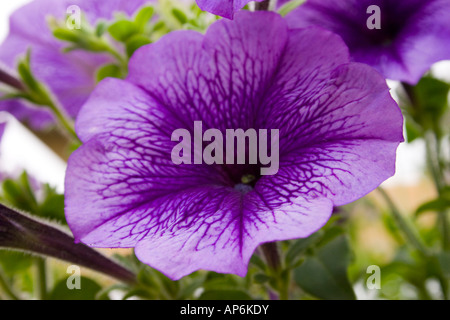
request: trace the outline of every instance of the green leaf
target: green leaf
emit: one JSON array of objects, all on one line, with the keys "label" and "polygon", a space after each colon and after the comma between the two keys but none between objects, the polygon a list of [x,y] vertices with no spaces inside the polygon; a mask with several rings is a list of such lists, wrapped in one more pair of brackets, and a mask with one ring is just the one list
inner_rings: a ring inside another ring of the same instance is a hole
[{"label": "green leaf", "polygon": [[57,28],[53,30],[53,36],[58,39],[63,41],[76,43],[78,42],[80,37],[78,32],[77,31],[66,29],[68,28],[60,27],[62,28]]},{"label": "green leaf", "polygon": [[437,257],[440,265],[441,269],[446,277],[450,279],[450,252],[440,252]]},{"label": "green leaf", "polygon": [[327,299],[352,300],[356,299],[355,295],[348,279],[347,270],[350,260],[350,250],[347,238],[343,235],[339,235],[321,247],[317,249],[314,256],[307,257],[303,263],[294,270],[294,278],[297,284],[305,291],[321,299]]},{"label": "green leaf", "polygon": [[94,281],[88,278],[82,276],[80,277],[81,289],[72,289],[72,290],[67,287],[67,279],[63,279],[57,283],[50,295],[50,300],[94,300],[98,292],[102,289],[100,285]]},{"label": "green leaf", "polygon": [[99,68],[96,74],[96,81],[99,82],[104,79],[108,77],[117,78],[121,78],[122,76],[122,72],[120,68],[120,67],[115,64],[108,64]]},{"label": "green leaf", "polygon": [[21,272],[28,270],[33,264],[33,257],[26,253],[14,251],[4,250],[0,250],[0,265],[3,270],[7,276],[17,276]]},{"label": "green leaf", "polygon": [[188,21],[188,19],[185,13],[180,10],[176,8],[173,8],[172,11],[173,16],[175,17],[178,22],[182,25],[186,24]]},{"label": "green leaf", "polygon": [[65,213],[64,208],[65,208],[64,201],[64,195],[57,193],[55,188],[51,188],[47,183],[44,187],[44,201],[39,204],[38,213],[39,216],[49,218],[65,224],[67,224],[65,217]]},{"label": "green leaf", "polygon": [[95,30],[95,35],[100,38],[100,36],[101,38],[106,31],[107,31],[108,27],[106,21],[102,21],[98,22],[96,27]]},{"label": "green leaf", "polygon": [[208,290],[210,291],[206,291],[200,296],[199,300],[253,300],[252,297],[243,291],[237,290]]},{"label": "green leaf", "polygon": [[405,125],[407,142],[410,143],[418,138],[422,137],[423,136],[423,132],[419,125],[412,121],[409,117],[405,117]]},{"label": "green leaf", "polygon": [[154,12],[154,8],[151,6],[146,6],[139,10],[139,11],[136,15],[134,20],[135,24],[140,31],[141,32],[145,31],[145,27],[148,23],[152,17]]},{"label": "green leaf", "polygon": [[302,239],[295,240],[291,246],[289,248],[286,254],[285,260],[287,268],[288,267],[292,267],[295,263],[300,257],[302,253],[303,253],[310,247],[319,241],[323,235],[323,231],[319,229],[319,231],[306,238]]},{"label": "green leaf", "polygon": [[253,254],[250,260],[250,264],[257,266],[261,271],[267,271],[267,268],[265,263],[257,254]]},{"label": "green leaf", "polygon": [[279,9],[278,12],[280,15],[284,17],[285,16],[290,12],[298,7],[303,4],[306,0],[294,0],[288,2]]},{"label": "green leaf", "polygon": [[125,42],[135,34],[139,32],[139,30],[134,22],[126,20],[121,20],[112,24],[108,29],[108,31],[113,38],[121,42]]},{"label": "green leaf", "polygon": [[177,297],[177,301],[178,300],[192,299],[194,294],[196,290],[202,286],[205,280],[205,276],[194,277],[192,280],[192,275],[189,276],[184,279],[188,278],[192,281],[188,284],[182,286]]},{"label": "green leaf", "polygon": [[66,224],[64,209],[64,195],[57,193],[55,188],[50,187],[48,184],[37,187],[42,194],[41,200],[38,202],[35,196],[35,191],[31,186],[29,177],[27,173],[23,172],[19,178],[15,180],[9,179],[5,180],[2,185],[2,197],[4,201],[14,207],[27,212],[33,215],[52,219],[62,223]]},{"label": "green leaf", "polygon": [[272,278],[264,274],[256,274],[254,277],[254,282],[260,284],[266,283],[267,282],[271,280]]},{"label": "green leaf", "polygon": [[204,283],[203,287],[206,291],[223,290],[236,290],[241,288],[241,284],[235,276],[227,274],[219,274],[211,272],[208,274],[207,278]]},{"label": "green leaf", "polygon": [[36,79],[33,74],[31,70],[31,61],[30,63],[31,57],[31,52],[29,49],[26,54],[25,58],[21,59],[18,64],[18,72],[23,82],[27,87],[29,89],[33,92],[38,92],[41,88],[38,81]]},{"label": "green leaf", "polygon": [[151,43],[150,39],[145,36],[141,35],[133,35],[126,43],[126,50],[128,57],[131,57],[136,50],[143,46]]},{"label": "green leaf", "polygon": [[429,211],[433,211],[438,212],[443,211],[449,208],[450,208],[450,187],[446,187],[441,190],[439,197],[423,204],[416,210],[416,216],[419,215],[424,212]]},{"label": "green leaf", "polygon": [[421,126],[425,131],[430,129],[437,133],[439,137],[441,134],[440,123],[439,123],[448,106],[448,96],[450,88],[449,84],[440,80],[427,76],[422,78],[416,86],[410,88],[413,106],[409,107],[409,114],[411,114],[415,122]]},{"label": "green leaf", "polygon": [[450,207],[450,201],[440,198],[436,199],[428,202],[421,205],[416,211],[416,215],[420,215],[422,213],[429,211],[434,211],[436,212],[445,210]]},{"label": "green leaf", "polygon": [[26,172],[23,172],[19,178],[15,180],[9,179],[5,180],[2,185],[2,198],[8,203],[18,209],[29,212],[36,213],[38,210],[38,206],[37,201],[31,188],[29,182],[28,176]]}]

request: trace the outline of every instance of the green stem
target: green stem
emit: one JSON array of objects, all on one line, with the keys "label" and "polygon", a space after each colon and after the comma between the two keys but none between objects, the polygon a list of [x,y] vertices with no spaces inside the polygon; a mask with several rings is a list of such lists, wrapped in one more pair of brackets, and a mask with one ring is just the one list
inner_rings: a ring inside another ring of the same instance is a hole
[{"label": "green stem", "polygon": [[52,226],[50,222],[42,222],[34,217],[33,218],[0,204],[0,237],[0,247],[16,250],[24,251],[55,258],[92,269],[115,278],[125,283],[134,285],[136,282],[136,275],[132,272],[87,246],[79,243],[75,243],[75,240],[57,227]]},{"label": "green stem", "polygon": [[390,197],[387,193],[382,187],[378,187],[378,190],[385,200],[399,229],[402,231],[410,245],[412,246],[420,252],[427,257],[430,255],[427,249],[419,237],[416,232],[405,219],[400,212]]},{"label": "green stem", "polygon": [[121,67],[126,74],[128,71],[128,59],[125,58],[118,52],[112,47],[109,44],[105,43],[105,50],[116,59],[117,59],[121,66]]},{"label": "green stem", "polygon": [[47,298],[47,277],[46,262],[45,258],[41,258],[39,256],[36,260],[35,264],[37,269],[37,284],[38,296],[40,300],[46,300]]},{"label": "green stem", "polygon": [[[434,184],[439,195],[441,195],[443,190],[446,185],[444,180],[442,179],[443,173],[442,175],[443,169],[440,160],[440,151],[439,144],[438,140],[436,136],[433,132],[428,132],[425,134],[425,138],[427,153],[427,162],[433,177]],[[450,239],[449,224],[447,212],[444,210],[438,212],[439,218],[438,223],[441,228],[442,238],[442,247],[444,251],[450,251]]]},{"label": "green stem", "polygon": [[279,252],[277,242],[272,242],[261,245],[261,249],[264,255],[266,261],[269,268],[270,276],[274,277],[276,281],[276,289],[279,295],[280,300],[289,300],[289,271],[283,271],[282,265]]},{"label": "green stem", "polygon": [[[429,131],[425,133],[425,137],[427,164],[432,176],[438,194],[441,195],[443,188],[447,185],[443,178],[443,170],[440,159],[440,152],[439,140],[435,132]],[[438,212],[439,219],[438,220],[438,224],[441,228],[441,235],[442,247],[444,251],[450,251],[450,235],[448,214],[445,210]],[[417,109],[417,100],[415,95],[413,86],[406,83],[402,83],[403,88],[409,100],[410,104],[413,109]]]},{"label": "green stem", "polygon": [[57,106],[57,104],[52,101],[49,101],[48,106],[51,110],[60,124],[68,133],[71,137],[78,141],[79,140],[77,135],[75,131],[73,122],[66,114],[62,109]]},{"label": "green stem", "polygon": [[9,298],[13,300],[20,300],[20,299],[16,293],[15,294],[11,287],[10,286],[3,273],[0,270],[0,287]]},{"label": "green stem", "polygon": [[18,79],[0,68],[0,82],[5,84],[12,88],[19,90],[17,91],[21,91],[25,90],[25,87],[22,82]]}]

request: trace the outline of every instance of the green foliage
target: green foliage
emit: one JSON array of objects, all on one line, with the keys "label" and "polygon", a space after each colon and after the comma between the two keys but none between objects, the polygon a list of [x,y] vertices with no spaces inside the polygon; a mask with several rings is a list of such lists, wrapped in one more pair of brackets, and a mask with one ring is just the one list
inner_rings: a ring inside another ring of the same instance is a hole
[{"label": "green foliage", "polygon": [[320,246],[315,250],[314,255],[306,257],[303,263],[294,270],[294,278],[297,284],[305,291],[321,299],[339,299],[352,300],[356,298],[348,278],[347,271],[350,262],[351,254],[349,244],[347,238],[343,235],[339,235]]},{"label": "green foliage", "polygon": [[121,20],[112,24],[108,27],[108,31],[111,36],[118,41],[122,42],[126,42],[129,38],[139,32],[139,29],[137,25],[132,21],[125,20]]},{"label": "green foliage", "polygon": [[134,54],[135,51],[141,47],[151,43],[150,39],[148,39],[148,37],[141,35],[138,34],[133,36],[126,41],[126,48],[127,56],[130,57]]},{"label": "green foliage", "polygon": [[443,211],[450,209],[450,187],[444,187],[441,192],[439,196],[435,199],[425,203],[420,206],[416,211],[416,215],[419,215],[425,212],[430,211],[434,211],[438,212]]},{"label": "green foliage", "polygon": [[97,70],[96,77],[97,82],[99,82],[107,77],[120,78],[123,76],[121,69],[118,65],[114,64],[106,64],[99,69]]},{"label": "green foliage", "polygon": [[200,296],[199,300],[253,300],[251,296],[249,296],[246,292],[237,290],[208,290],[210,291],[206,291]]},{"label": "green foliage", "polygon": [[404,87],[408,95],[403,104],[405,111],[407,138],[409,143],[422,136],[429,130],[433,131],[439,137],[448,132],[448,127],[441,125],[445,114],[448,110],[448,96],[450,88],[450,84],[434,78],[430,76],[424,76],[416,86],[410,86],[405,84]]},{"label": "green foliage", "polygon": [[69,289],[67,285],[67,280],[63,279],[56,284],[50,295],[49,300],[95,300],[98,294],[102,288],[98,283],[91,279],[86,277],[81,276],[79,282],[80,280],[80,288]]},{"label": "green foliage", "polygon": [[285,16],[290,12],[292,11],[304,3],[307,0],[292,0],[283,5],[278,11],[278,13],[284,17]]},{"label": "green foliage", "polygon": [[[27,173],[23,172],[17,179],[6,179],[1,183],[0,201],[8,204],[16,208],[32,214],[39,217],[51,219],[61,223],[66,224],[64,209],[64,195],[58,193],[56,189],[47,184],[41,184],[36,181],[32,183]],[[35,195],[39,193],[39,198]]]}]

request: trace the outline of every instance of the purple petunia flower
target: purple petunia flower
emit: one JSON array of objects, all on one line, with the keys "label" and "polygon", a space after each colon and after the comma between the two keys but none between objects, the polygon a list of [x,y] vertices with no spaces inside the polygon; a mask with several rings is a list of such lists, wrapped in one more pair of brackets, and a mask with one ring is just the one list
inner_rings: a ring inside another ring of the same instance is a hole
[{"label": "purple petunia flower", "polygon": [[[286,16],[290,26],[295,28],[315,25],[323,27],[340,35],[349,47],[352,56],[355,61],[366,63],[374,67],[389,79],[403,81],[415,85],[433,63],[443,60],[450,59],[450,0],[445,0],[310,0]],[[379,10],[370,6],[378,6]]]},{"label": "purple petunia flower", "polygon": [[204,11],[230,19],[233,19],[234,13],[241,9],[250,2],[253,1],[260,2],[264,0],[196,0],[199,7]]},{"label": "purple petunia flower", "polygon": [[[96,247],[135,247],[137,258],[177,280],[199,268],[245,276],[249,259],[257,246],[266,242],[305,237],[322,227],[330,217],[334,205],[343,205],[364,196],[393,174],[396,149],[402,139],[402,116],[382,77],[367,65],[349,62],[348,49],[338,36],[318,28],[289,30],[285,21],[277,14],[270,12],[238,12],[234,21],[221,20],[213,24],[204,35],[191,31],[177,31],[165,36],[157,42],[139,49],[130,61],[128,79],[107,79],[101,82],[82,109],[76,123],[76,130],[84,144],[69,159],[66,180],[66,215],[69,225],[77,240]],[[250,174],[256,177],[260,165],[237,165],[173,164],[170,151],[178,143],[171,140],[171,133],[180,127],[192,132],[194,121],[202,121],[204,130],[214,127],[224,133],[226,129],[279,129],[279,171],[274,175],[265,175],[250,184],[242,185],[243,178]]]},{"label": "purple petunia flower", "polygon": [[[31,48],[31,61],[32,69],[37,78],[47,84],[65,109],[74,118],[83,104],[95,86],[95,73],[100,66],[108,62],[110,58],[105,55],[78,51],[63,54],[62,50],[67,44],[54,38],[49,28],[47,18],[52,16],[63,21],[66,17],[69,6],[78,5],[82,13],[92,25],[99,19],[112,19],[115,12],[121,11],[130,15],[149,0],[98,0],[94,1],[86,0],[35,0],[13,13],[10,19],[10,32],[7,38],[0,47],[0,62],[15,70],[18,58]],[[22,101],[14,100],[0,101],[0,110],[7,110],[21,120],[28,121],[34,128],[41,128],[51,123],[51,116],[46,110],[27,107]]]}]

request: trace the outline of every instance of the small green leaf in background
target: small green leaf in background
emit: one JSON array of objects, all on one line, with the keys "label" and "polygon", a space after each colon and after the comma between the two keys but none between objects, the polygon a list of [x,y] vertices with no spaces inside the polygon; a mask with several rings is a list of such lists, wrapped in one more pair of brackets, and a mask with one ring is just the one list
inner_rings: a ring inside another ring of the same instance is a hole
[{"label": "small green leaf in background", "polygon": [[30,181],[27,173],[23,172],[17,179],[4,179],[2,186],[2,190],[0,199],[13,206],[18,209],[29,212],[34,212],[34,213],[38,211],[38,204],[30,183]]},{"label": "small green leaf in background", "polygon": [[[43,185],[29,177],[27,173],[23,172],[17,179],[5,179],[1,185],[0,200],[16,208],[37,216],[51,219],[61,223],[66,224],[64,209],[64,195],[57,192],[56,189],[46,184]],[[41,196],[37,200],[35,194],[39,193]]]},{"label": "small green leaf in background", "polygon": [[[417,85],[408,88],[409,93],[413,106],[408,106],[408,114],[411,118],[407,122],[410,137],[407,140],[414,140],[415,136],[428,130],[432,130],[436,133],[438,137],[442,135],[440,123],[442,117],[448,108],[448,96],[450,88],[450,84],[440,80],[427,76],[426,76],[421,79]],[[411,123],[412,118],[423,130],[418,130],[419,128]]]},{"label": "small green leaf in background", "polygon": [[450,187],[444,187],[441,191],[439,197],[423,204],[416,210],[416,216],[419,215],[424,212],[429,211],[443,211],[449,208],[450,208]]},{"label": "small green leaf in background", "polygon": [[150,6],[145,6],[137,13],[134,19],[135,24],[139,30],[140,32],[144,32],[146,26],[149,22],[152,17],[154,12],[154,8]]},{"label": "small green leaf in background", "polygon": [[438,259],[441,269],[446,277],[450,279],[450,252],[442,252],[438,254]]},{"label": "small green leaf in background", "polygon": [[302,254],[309,248],[320,240],[323,235],[323,231],[319,229],[319,231],[306,238],[296,240],[289,248],[286,254],[285,261],[287,268],[294,266],[296,262],[300,259]]},{"label": "small green leaf in background", "polygon": [[56,189],[47,184],[43,186],[44,199],[38,206],[38,214],[39,216],[52,219],[64,224],[67,224],[65,217],[64,195],[57,192]]},{"label": "small green leaf in background", "polygon": [[208,290],[210,291],[206,291],[200,296],[199,300],[253,300],[251,296],[246,293],[246,292],[238,290]]},{"label": "small green leaf in background", "polygon": [[113,38],[121,42],[125,42],[135,34],[139,32],[139,30],[135,23],[131,21],[125,20],[121,20],[116,22],[109,26],[108,31]]},{"label": "small green leaf in background", "polygon": [[182,11],[176,8],[173,8],[172,11],[173,16],[178,20],[178,22],[182,25],[186,24],[188,21],[188,19],[185,13]]},{"label": "small green leaf in background", "polygon": [[307,0],[292,0],[283,5],[278,11],[279,14],[284,17],[285,16],[290,12],[292,11],[304,3]]},{"label": "small green leaf in background", "polygon": [[136,50],[143,46],[151,43],[150,39],[148,37],[141,35],[138,34],[133,36],[129,39],[128,39],[126,43],[126,47],[127,57],[131,57]]},{"label": "small green leaf in background", "polygon": [[408,143],[410,143],[419,138],[423,136],[423,132],[422,128],[408,117],[405,117],[405,122],[406,138]]},{"label": "small green leaf in background", "polygon": [[350,249],[347,238],[343,235],[339,235],[334,239],[328,242],[316,250],[315,255],[307,257],[301,265],[294,270],[294,278],[297,284],[305,291],[319,298],[324,299],[355,300],[356,298],[348,278],[347,270],[350,260]]},{"label": "small green leaf in background", "polygon": [[103,66],[97,71],[96,76],[96,81],[99,82],[104,79],[108,77],[117,78],[121,78],[122,76],[122,72],[120,67],[115,64],[108,64]]},{"label": "small green leaf in background", "polygon": [[80,279],[81,287],[80,289],[69,289],[67,286],[67,279],[64,279],[57,283],[54,288],[50,295],[50,300],[95,300],[97,294],[102,289],[100,285],[91,279],[82,276]]},{"label": "small green leaf in background", "polygon": [[264,274],[255,274],[254,278],[255,283],[262,284],[268,282],[273,279],[271,277]]},{"label": "small green leaf in background", "polygon": [[33,257],[29,254],[21,252],[5,250],[3,248],[0,252],[0,266],[6,275],[10,277],[16,276],[20,273],[28,270],[32,266],[33,262]]}]

